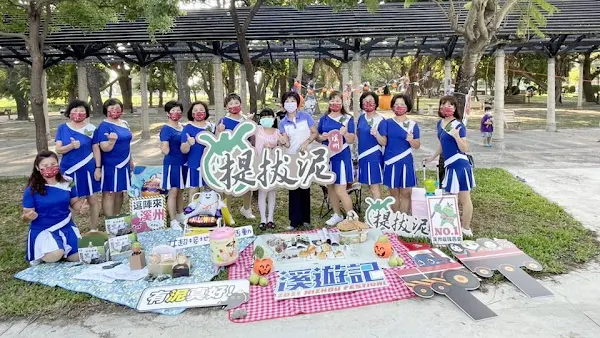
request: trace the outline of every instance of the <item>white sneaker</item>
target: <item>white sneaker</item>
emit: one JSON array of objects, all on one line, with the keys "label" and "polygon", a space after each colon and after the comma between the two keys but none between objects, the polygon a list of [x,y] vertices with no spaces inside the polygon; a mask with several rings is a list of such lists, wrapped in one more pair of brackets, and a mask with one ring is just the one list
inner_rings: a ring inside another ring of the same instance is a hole
[{"label": "white sneaker", "polygon": [[344,218],[343,217],[339,215],[334,213],[331,218],[327,221],[326,220],[326,225],[330,226],[334,226],[336,225],[340,222],[344,220]]},{"label": "white sneaker", "polygon": [[472,229],[469,229],[461,228],[463,236],[469,237],[473,237],[473,234]]},{"label": "white sneaker", "polygon": [[177,214],[175,218],[180,224],[186,223],[185,222],[185,216],[182,212],[181,214]]},{"label": "white sneaker", "polygon": [[30,261],[30,265],[33,267],[38,265],[41,264],[42,260],[41,259],[37,259],[37,260]]},{"label": "white sneaker", "polygon": [[171,229],[179,231],[182,231],[183,229],[180,224],[179,221],[175,220],[171,220],[170,225]]},{"label": "white sneaker", "polygon": [[247,219],[255,219],[256,217],[252,214],[252,210],[250,209],[244,209],[244,207],[241,207],[240,209],[240,213]]}]

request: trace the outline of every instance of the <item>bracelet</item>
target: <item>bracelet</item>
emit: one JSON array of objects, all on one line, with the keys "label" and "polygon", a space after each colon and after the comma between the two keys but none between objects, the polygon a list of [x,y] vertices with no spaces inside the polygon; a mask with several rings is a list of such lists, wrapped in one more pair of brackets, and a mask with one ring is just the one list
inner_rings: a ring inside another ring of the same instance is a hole
[{"label": "bracelet", "polygon": [[99,166],[96,166],[96,169],[101,169],[103,167]]}]

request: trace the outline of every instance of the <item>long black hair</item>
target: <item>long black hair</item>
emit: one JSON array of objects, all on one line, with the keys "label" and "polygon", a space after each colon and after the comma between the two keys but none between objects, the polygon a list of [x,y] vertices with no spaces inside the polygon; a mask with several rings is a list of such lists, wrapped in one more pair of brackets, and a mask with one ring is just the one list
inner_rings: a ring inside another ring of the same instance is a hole
[{"label": "long black hair", "polygon": [[[46,181],[38,169],[41,161],[47,158],[54,158],[58,162],[58,156],[53,152],[45,150],[38,153],[34,161],[32,173],[28,180],[28,184],[31,188],[31,194],[39,193],[41,195],[46,195]],[[56,179],[59,183],[65,181],[59,170],[59,172],[56,177]]]},{"label": "long black hair", "polygon": [[[330,101],[336,96],[342,99],[342,104],[341,113],[342,115],[346,115],[348,114],[343,103],[343,98],[342,94],[338,91],[334,91],[329,95],[328,100]],[[328,106],[327,111],[325,114],[327,115],[331,113],[331,111],[329,105]]]}]

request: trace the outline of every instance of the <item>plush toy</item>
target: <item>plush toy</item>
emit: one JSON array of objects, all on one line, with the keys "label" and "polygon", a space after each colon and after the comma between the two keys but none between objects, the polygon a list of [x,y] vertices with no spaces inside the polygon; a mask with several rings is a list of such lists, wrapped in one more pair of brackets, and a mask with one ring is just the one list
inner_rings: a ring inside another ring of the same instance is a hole
[{"label": "plush toy", "polygon": [[194,194],[189,205],[184,209],[185,221],[185,232],[188,232],[188,227],[213,228],[219,226],[222,218],[222,211],[226,206],[220,195],[217,192],[209,190],[204,192]]}]

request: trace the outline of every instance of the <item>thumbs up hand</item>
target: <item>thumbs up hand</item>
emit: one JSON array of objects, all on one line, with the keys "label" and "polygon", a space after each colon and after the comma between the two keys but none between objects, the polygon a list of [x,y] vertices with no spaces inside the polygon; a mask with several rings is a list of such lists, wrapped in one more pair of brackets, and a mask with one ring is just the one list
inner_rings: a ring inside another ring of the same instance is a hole
[{"label": "thumbs up hand", "polygon": [[104,133],[104,135],[108,137],[109,141],[113,141],[113,142],[117,140],[118,139],[118,135],[116,133],[112,132],[110,133]]},{"label": "thumbs up hand", "polygon": [[85,214],[89,211],[90,207],[90,206],[87,201],[87,199],[83,199],[82,202],[81,206],[79,210],[80,214]]},{"label": "thumbs up hand", "polygon": [[72,137],[70,139],[73,149],[79,149],[80,147],[80,141],[77,140]]},{"label": "thumbs up hand", "polygon": [[413,133],[408,133],[406,140],[409,141],[415,140],[414,139]]},{"label": "thumbs up hand", "polygon": [[222,123],[220,123],[217,128],[217,129],[219,132],[223,132],[225,129],[225,125]]},{"label": "thumbs up hand", "polygon": [[187,141],[190,146],[193,146],[195,143],[195,138],[191,137],[189,133],[186,134],[187,138]]}]

